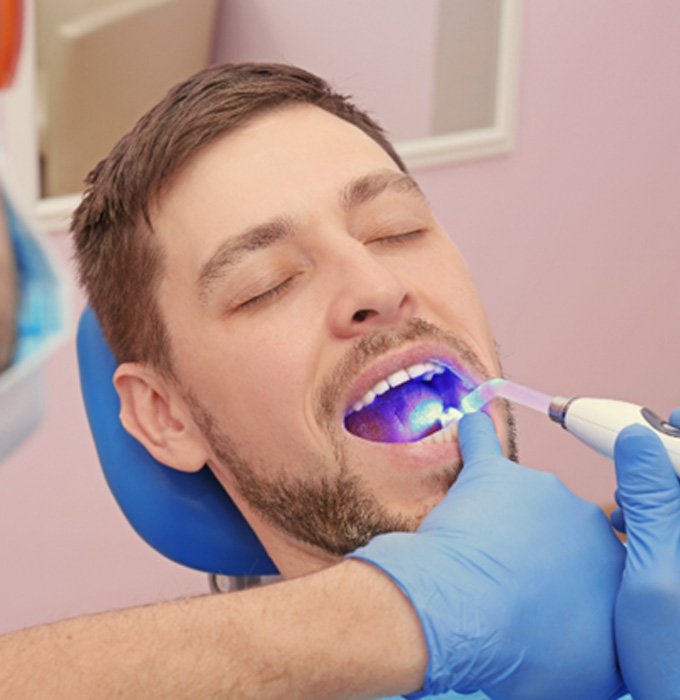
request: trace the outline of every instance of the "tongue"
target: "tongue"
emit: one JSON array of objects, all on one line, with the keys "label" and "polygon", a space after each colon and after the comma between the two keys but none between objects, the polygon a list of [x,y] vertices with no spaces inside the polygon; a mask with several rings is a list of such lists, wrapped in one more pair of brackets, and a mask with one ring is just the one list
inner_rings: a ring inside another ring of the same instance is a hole
[{"label": "tongue", "polygon": [[345,420],[345,425],[349,432],[364,439],[381,442],[410,442],[418,440],[439,429],[440,425],[437,419],[441,413],[443,406],[441,396],[428,384],[416,381],[410,381],[376,398],[373,403],[361,410],[348,415]]}]

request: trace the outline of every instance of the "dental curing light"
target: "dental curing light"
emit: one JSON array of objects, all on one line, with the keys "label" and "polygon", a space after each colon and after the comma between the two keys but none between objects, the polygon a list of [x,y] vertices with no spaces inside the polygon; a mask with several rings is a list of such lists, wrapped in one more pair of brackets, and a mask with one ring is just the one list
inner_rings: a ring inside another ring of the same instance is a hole
[{"label": "dental curing light", "polygon": [[613,458],[616,436],[626,427],[633,424],[639,424],[654,431],[665,446],[676,473],[680,476],[680,430],[647,408],[623,401],[600,398],[551,396],[510,381],[496,378],[483,383],[461,401],[461,414],[477,411],[494,398],[500,397],[527,407],[546,415],[584,443],[605,457]]}]

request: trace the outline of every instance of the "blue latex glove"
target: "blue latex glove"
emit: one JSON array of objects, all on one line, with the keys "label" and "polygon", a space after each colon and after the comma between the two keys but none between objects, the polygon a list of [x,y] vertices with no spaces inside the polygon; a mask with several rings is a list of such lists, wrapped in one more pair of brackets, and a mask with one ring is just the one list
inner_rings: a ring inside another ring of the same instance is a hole
[{"label": "blue latex glove", "polygon": [[615,661],[612,618],[625,554],[601,510],[574,495],[553,475],[525,468],[504,458],[491,419],[481,413],[464,416],[459,425],[459,440],[465,466],[446,498],[426,517],[417,533],[391,533],[377,537],[353,555],[373,563],[393,578],[409,598],[419,615],[430,653],[424,689],[411,698],[452,690],[464,693],[482,690],[492,698],[522,700],[607,700],[623,693]]},{"label": "blue latex glove", "polygon": [[[621,507],[628,536],[628,546],[624,572],[616,606],[615,619],[616,641],[622,673],[634,700],[665,700],[680,699],[680,484],[662,444],[651,431],[641,426],[631,426],[620,433],[615,446],[615,457],[618,485],[617,499]],[[670,422],[680,428],[680,408],[671,415]],[[620,523],[620,511],[612,518]]]}]

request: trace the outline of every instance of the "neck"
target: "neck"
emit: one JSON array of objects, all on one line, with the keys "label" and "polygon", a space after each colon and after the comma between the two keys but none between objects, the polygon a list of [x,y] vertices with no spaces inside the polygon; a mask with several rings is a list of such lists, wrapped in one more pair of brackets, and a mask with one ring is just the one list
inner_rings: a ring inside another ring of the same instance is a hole
[{"label": "neck", "polygon": [[272,526],[257,512],[232,493],[231,497],[253,530],[284,579],[290,579],[313,573],[329,567],[341,561],[341,557],[330,554],[318,548],[300,541]]}]

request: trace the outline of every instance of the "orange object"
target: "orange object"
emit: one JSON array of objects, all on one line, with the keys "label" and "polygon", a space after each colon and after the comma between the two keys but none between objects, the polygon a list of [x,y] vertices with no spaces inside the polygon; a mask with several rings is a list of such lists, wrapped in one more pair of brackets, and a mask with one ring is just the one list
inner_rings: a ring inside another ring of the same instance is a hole
[{"label": "orange object", "polygon": [[21,45],[22,29],[22,0],[0,0],[0,89],[7,87],[12,83],[17,63]]}]

